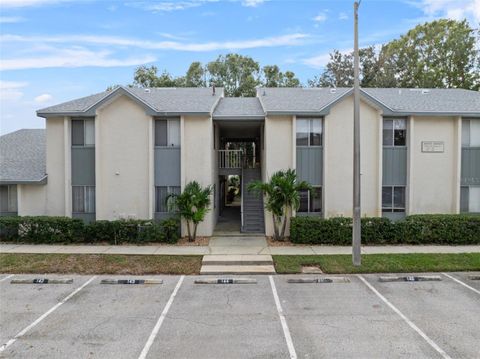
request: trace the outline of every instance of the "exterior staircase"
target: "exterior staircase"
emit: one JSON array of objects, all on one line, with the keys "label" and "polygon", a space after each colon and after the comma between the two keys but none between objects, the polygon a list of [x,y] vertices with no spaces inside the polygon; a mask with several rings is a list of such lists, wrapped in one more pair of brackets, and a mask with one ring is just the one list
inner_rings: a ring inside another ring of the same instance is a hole
[{"label": "exterior staircase", "polygon": [[253,181],[261,180],[261,168],[245,168],[242,172],[242,197],[243,223],[241,231],[247,233],[264,233],[265,231],[263,197],[247,190],[248,184]]}]

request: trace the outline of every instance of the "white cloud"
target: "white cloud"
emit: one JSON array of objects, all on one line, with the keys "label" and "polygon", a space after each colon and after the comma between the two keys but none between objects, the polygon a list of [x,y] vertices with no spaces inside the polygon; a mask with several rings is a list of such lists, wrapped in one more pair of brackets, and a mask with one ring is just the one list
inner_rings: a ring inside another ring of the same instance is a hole
[{"label": "white cloud", "polygon": [[322,12],[320,13],[312,19],[315,21],[318,22],[323,22],[327,20],[327,16],[325,12]]},{"label": "white cloud", "polygon": [[138,8],[148,11],[157,12],[166,12],[179,11],[188,9],[198,7],[210,2],[216,2],[220,0],[187,0],[185,1],[140,1],[136,1],[128,2],[127,5]]},{"label": "white cloud", "polygon": [[67,49],[59,49],[46,54],[41,54],[34,57],[22,57],[6,59],[0,57],[0,70],[13,70],[43,68],[53,68],[100,67],[117,67],[139,65],[155,61],[156,58],[148,55],[140,57],[133,57],[121,59],[112,57],[111,52],[103,50],[99,51],[93,51],[82,48],[76,47]]},{"label": "white cloud", "polygon": [[242,3],[243,6],[248,7],[257,7],[267,1],[265,0],[243,0]]},{"label": "white cloud", "polygon": [[37,103],[41,104],[46,103],[52,100],[53,98],[53,96],[47,93],[43,94],[42,94],[34,98],[34,101]]},{"label": "white cloud", "polygon": [[339,13],[338,19],[341,20],[348,20],[348,16],[347,13],[343,12]]},{"label": "white cloud", "polygon": [[245,49],[283,46],[300,45],[310,35],[302,33],[294,33],[290,34],[263,38],[254,39],[214,42],[187,43],[176,41],[155,41],[109,36],[83,35],[47,36],[25,36],[4,34],[6,35],[0,35],[0,41],[5,42],[31,42],[36,44],[41,43],[78,43],[94,45],[105,45],[112,46],[133,47],[152,50],[172,50],[194,52],[201,52],[223,50]]},{"label": "white cloud", "polygon": [[[330,53],[324,53],[312,57],[306,58],[303,59],[302,62],[307,65],[313,68],[320,69],[324,68],[330,60]],[[346,54],[351,52],[354,50],[350,48],[348,49],[339,50],[342,54]]]},{"label": "white cloud", "polygon": [[475,28],[480,21],[480,0],[422,0],[418,2],[408,2],[412,5],[422,10],[426,16],[432,19],[441,17],[444,18],[444,17],[456,20],[462,20],[466,18]]},{"label": "white cloud", "polygon": [[73,0],[0,0],[0,6],[6,8],[12,8],[25,7],[38,6],[55,4],[63,2],[71,1]]},{"label": "white cloud", "polygon": [[28,83],[26,82],[8,81],[0,80],[0,97],[2,100],[2,102],[8,100],[18,100],[23,97],[23,92],[20,90],[28,85]]},{"label": "white cloud", "polygon": [[21,22],[25,21],[25,19],[21,17],[13,16],[0,16],[0,24],[15,23]]}]

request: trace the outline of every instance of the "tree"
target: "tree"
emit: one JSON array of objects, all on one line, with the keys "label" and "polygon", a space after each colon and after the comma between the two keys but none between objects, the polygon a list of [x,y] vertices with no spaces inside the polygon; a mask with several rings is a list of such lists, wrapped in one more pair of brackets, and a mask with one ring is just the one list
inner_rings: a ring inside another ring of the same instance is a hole
[{"label": "tree", "polygon": [[135,71],[134,76],[134,81],[133,86],[139,86],[148,88],[151,87],[182,87],[183,78],[175,78],[171,75],[165,70],[158,76],[157,74],[158,70],[156,66],[153,65],[149,67],[143,65],[138,67]]},{"label": "tree", "polygon": [[206,214],[209,210],[210,202],[210,196],[212,192],[212,187],[210,186],[203,188],[195,180],[187,184],[181,194],[170,194],[167,198],[168,206],[177,210],[180,216],[186,220],[188,237],[190,242],[195,241],[198,224],[204,220]]},{"label": "tree", "polygon": [[248,185],[248,190],[264,195],[266,198],[265,207],[272,215],[274,230],[274,240],[284,240],[287,220],[293,211],[297,211],[300,205],[300,199],[299,190],[311,190],[312,188],[306,181],[298,181],[295,170],[289,169],[290,170],[274,172],[269,182],[264,183],[260,181],[254,181]]},{"label": "tree", "polygon": [[262,68],[263,76],[264,77],[263,86],[268,87],[300,87],[300,82],[298,78],[297,79],[294,72],[288,71],[282,73],[277,65],[267,65]]},{"label": "tree", "polygon": [[442,19],[418,25],[400,38],[389,43],[386,47],[387,56],[391,58],[394,64],[399,86],[404,87],[437,87],[479,89],[480,85],[480,56],[477,47],[478,35],[468,24],[466,20],[460,21]]},{"label": "tree", "polygon": [[216,60],[208,63],[207,67],[210,77],[209,81],[210,85],[214,84],[219,87],[224,87],[226,96],[233,97],[254,97],[256,94],[256,86],[260,84],[259,77],[259,64],[250,57],[232,53],[225,56],[220,55]]},{"label": "tree", "polygon": [[205,77],[206,73],[205,69],[200,62],[196,61],[198,62],[192,62],[187,71],[185,78],[185,86],[188,87],[204,87],[206,86]]}]

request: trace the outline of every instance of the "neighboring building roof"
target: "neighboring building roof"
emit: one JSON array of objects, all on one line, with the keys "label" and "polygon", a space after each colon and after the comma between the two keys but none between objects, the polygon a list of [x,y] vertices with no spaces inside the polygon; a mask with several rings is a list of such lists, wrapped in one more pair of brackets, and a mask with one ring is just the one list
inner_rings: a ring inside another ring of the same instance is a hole
[{"label": "neighboring building roof", "polygon": [[386,107],[394,113],[417,114],[429,113],[436,114],[440,113],[445,114],[472,115],[480,115],[480,92],[476,91],[461,89],[419,89],[397,88],[363,88],[362,92]]},{"label": "neighboring building roof", "polygon": [[24,129],[0,136],[0,184],[29,183],[45,183],[46,179],[46,131],[43,129]]},{"label": "neighboring building roof", "polygon": [[299,115],[318,114],[325,114],[329,107],[353,90],[350,88],[258,88],[257,93],[263,108],[267,115],[284,115],[295,114]]},{"label": "neighboring building roof", "polygon": [[38,110],[37,115],[41,117],[66,116],[94,116],[97,108],[114,97],[120,95],[126,95],[138,102],[147,109],[149,114],[161,116],[168,115],[191,114],[211,114],[217,102],[223,94],[223,88],[217,88],[214,95],[212,88],[151,88],[119,87],[111,91],[107,91]]},{"label": "neighboring building roof", "polygon": [[250,119],[264,119],[265,114],[260,102],[257,97],[243,98],[221,98],[213,114],[213,118],[218,119],[233,119],[237,118]]}]

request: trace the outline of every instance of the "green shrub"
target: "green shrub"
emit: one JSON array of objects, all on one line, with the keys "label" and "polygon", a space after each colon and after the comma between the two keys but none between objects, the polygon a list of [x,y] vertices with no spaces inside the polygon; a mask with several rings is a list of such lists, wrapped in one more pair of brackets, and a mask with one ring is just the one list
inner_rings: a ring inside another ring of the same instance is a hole
[{"label": "green shrub", "polygon": [[78,219],[74,219],[66,217],[54,217],[40,216],[34,217],[27,216],[23,217],[0,217],[0,236],[3,241],[12,241],[32,243],[72,243],[82,241],[83,235],[83,222]]},{"label": "green shrub", "polygon": [[110,221],[100,220],[85,225],[82,220],[65,217],[0,217],[0,240],[7,242],[42,243],[93,243],[106,242],[111,244],[156,242],[163,243],[176,243],[179,238],[179,220],[174,218],[161,221],[145,220],[122,220]]},{"label": "green shrub", "polygon": [[[386,218],[362,218],[361,222],[362,228],[362,244],[438,244],[449,245],[480,244],[480,216],[476,215],[411,215],[400,221],[393,222]],[[315,217],[293,217],[290,223],[290,235],[292,243],[312,244],[350,245],[352,236],[352,218],[338,217],[326,219]]]}]

